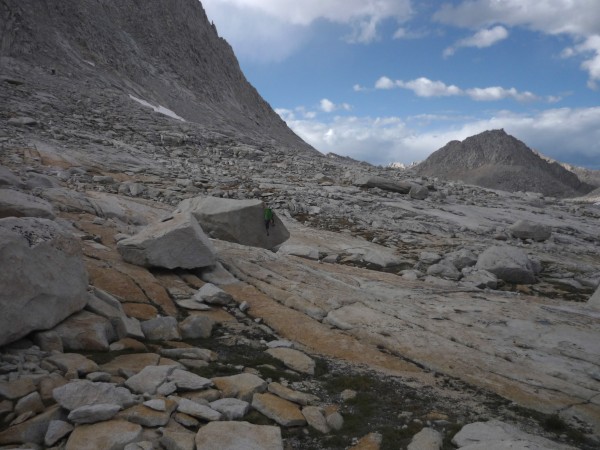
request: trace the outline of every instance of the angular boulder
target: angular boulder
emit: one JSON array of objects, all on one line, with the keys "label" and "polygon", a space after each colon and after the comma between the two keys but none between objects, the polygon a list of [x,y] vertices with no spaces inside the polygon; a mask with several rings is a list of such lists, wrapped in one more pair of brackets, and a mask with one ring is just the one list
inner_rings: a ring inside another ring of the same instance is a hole
[{"label": "angular boulder", "polygon": [[536,270],[535,266],[524,251],[518,248],[507,246],[493,246],[481,253],[475,266],[477,269],[490,271],[500,279],[508,282],[518,284],[532,284],[536,282],[535,274]]},{"label": "angular boulder", "polygon": [[192,213],[204,230],[214,238],[244,245],[270,249],[286,241],[290,236],[289,232],[279,218],[274,214],[274,225],[271,226],[267,235],[264,222],[264,205],[262,201],[253,199],[247,200],[236,200],[213,197],[197,197],[184,200],[179,204],[176,211]]},{"label": "angular boulder", "polygon": [[594,294],[589,298],[587,304],[591,306],[593,306],[600,309],[600,285],[596,290]]},{"label": "angular boulder", "polygon": [[88,277],[81,255],[79,242],[56,223],[47,219],[35,218],[0,218],[0,284],[3,288],[0,291],[0,346],[18,339],[28,334],[32,331],[50,329],[72,314],[84,308],[88,298]]},{"label": "angular boulder", "polygon": [[190,269],[210,266],[216,263],[216,252],[212,244],[194,217],[189,213],[173,214],[164,221],[149,225],[136,235],[118,242],[117,247],[124,260],[135,265],[150,267],[161,267],[169,269],[179,268]]},{"label": "angular boulder", "polygon": [[429,190],[427,187],[415,184],[411,187],[411,188],[409,192],[410,197],[414,199],[421,200],[423,200],[429,196]]},{"label": "angular boulder", "polygon": [[405,194],[409,194],[413,186],[413,184],[409,182],[397,180],[393,180],[377,176],[366,176],[358,179],[353,183],[355,186],[375,188],[375,187],[383,190]]},{"label": "angular boulder", "polygon": [[211,422],[200,428],[195,438],[196,450],[213,450],[217,441],[221,450],[236,450],[240,449],[249,450],[283,450],[283,443],[281,435],[281,431],[279,427],[267,425],[256,425],[245,422]]},{"label": "angular boulder", "polygon": [[69,437],[65,449],[68,450],[96,450],[100,449],[107,450],[119,450],[124,448],[127,444],[137,441],[141,436],[143,431],[142,426],[122,420],[110,420],[90,425],[83,425],[76,427]]},{"label": "angular boulder", "polygon": [[549,226],[525,220],[519,220],[508,228],[509,231],[513,237],[521,239],[530,239],[539,242],[545,241],[551,237],[552,230]]},{"label": "angular boulder", "polygon": [[37,197],[15,190],[9,189],[0,189],[0,218],[11,217],[37,217],[51,219],[55,218],[51,205],[46,201]]}]

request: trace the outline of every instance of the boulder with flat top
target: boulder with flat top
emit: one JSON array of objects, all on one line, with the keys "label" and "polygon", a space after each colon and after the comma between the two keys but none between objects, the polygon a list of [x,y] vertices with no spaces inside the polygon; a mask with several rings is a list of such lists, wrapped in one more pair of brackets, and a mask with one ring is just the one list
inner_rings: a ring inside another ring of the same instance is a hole
[{"label": "boulder with flat top", "polygon": [[268,248],[272,248],[286,241],[290,236],[288,231],[275,212],[273,219],[275,223],[270,226],[268,236],[265,228],[264,213],[264,202],[255,199],[245,200],[236,200],[213,197],[196,197],[184,200],[179,204],[176,211],[189,212],[197,219],[203,230],[213,238],[249,246]]}]

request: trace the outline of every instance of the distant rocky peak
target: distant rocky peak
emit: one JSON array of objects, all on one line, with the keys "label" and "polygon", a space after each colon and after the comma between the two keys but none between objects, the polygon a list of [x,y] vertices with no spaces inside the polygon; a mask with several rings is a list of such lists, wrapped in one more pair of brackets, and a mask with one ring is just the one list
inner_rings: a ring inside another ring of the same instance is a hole
[{"label": "distant rocky peak", "polygon": [[421,175],[437,177],[450,180],[458,180],[488,188],[510,191],[531,191],[558,197],[572,197],[587,193],[592,187],[584,183],[573,173],[556,163],[546,161],[524,143],[501,129],[485,131],[461,141],[452,141],[432,154],[415,169]]}]

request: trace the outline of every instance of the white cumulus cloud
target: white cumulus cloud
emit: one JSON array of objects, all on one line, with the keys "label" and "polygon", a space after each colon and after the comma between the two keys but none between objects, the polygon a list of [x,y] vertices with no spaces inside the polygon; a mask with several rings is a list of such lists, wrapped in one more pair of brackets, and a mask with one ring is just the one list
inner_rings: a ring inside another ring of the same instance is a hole
[{"label": "white cumulus cloud", "polygon": [[399,80],[395,83],[400,87],[412,90],[418,97],[432,97],[449,96],[462,95],[462,90],[454,85],[447,85],[441,81],[433,81],[421,76],[420,78],[406,82]]},{"label": "white cumulus cloud", "polygon": [[342,110],[349,111],[353,108],[348,103],[344,103],[336,104],[328,99],[326,98],[325,98],[320,101],[320,110],[326,113],[330,113],[333,112],[337,110]]},{"label": "white cumulus cloud", "polygon": [[489,29],[483,29],[475,33],[473,36],[460,40],[453,45],[445,49],[443,53],[445,57],[453,55],[458,48],[465,47],[469,47],[484,48],[489,47],[507,38],[509,34],[507,29],[502,26],[498,25]]},{"label": "white cumulus cloud", "polygon": [[[492,87],[463,89],[455,85],[449,85],[441,81],[434,81],[425,77],[421,77],[410,81],[394,80],[382,75],[375,83],[375,89],[386,90],[397,88],[407,89],[413,91],[417,96],[426,98],[433,97],[462,96],[467,96],[473,100],[478,101],[495,101],[510,98],[522,102],[540,100],[540,98],[531,92],[527,91],[520,92],[515,88]],[[556,102],[561,98],[552,96],[545,99],[549,102]]]},{"label": "white cumulus cloud", "polygon": [[455,122],[449,115],[429,116],[426,129],[410,124],[413,118],[389,117],[335,117],[329,121],[297,119],[278,111],[282,117],[298,135],[324,154],[330,152],[377,164],[387,165],[392,162],[409,163],[426,159],[430,154],[452,140],[461,140],[486,130],[503,128],[508,133],[523,141],[530,147],[558,160],[575,164],[596,164],[596,168],[600,169],[600,130],[597,126],[600,121],[600,107],[587,108],[562,108],[550,109],[532,114],[518,114],[506,111],[500,111],[484,119],[470,119],[457,115]]},{"label": "white cumulus cloud", "polygon": [[278,0],[203,0],[202,3],[210,20],[214,21],[220,34],[230,42],[239,57],[260,61],[281,61],[298,49],[310,36],[309,27],[316,21],[323,20],[348,26],[349,30],[345,37],[347,41],[357,43],[368,43],[378,39],[381,22],[387,19],[393,19],[399,24],[409,19],[413,14],[410,0],[306,0],[293,2]]},{"label": "white cumulus cloud", "polygon": [[512,0],[464,0],[456,4],[444,3],[442,7],[434,14],[433,19],[442,23],[472,29],[490,26],[494,24],[503,24],[509,26],[519,26],[550,35],[566,35],[573,39],[575,46],[563,52],[563,56],[583,55],[588,58],[582,64],[582,69],[588,73],[589,77],[588,85],[595,89],[600,78],[599,70],[600,62],[600,46],[597,42],[600,37],[600,5],[597,0],[544,0],[534,1]]}]

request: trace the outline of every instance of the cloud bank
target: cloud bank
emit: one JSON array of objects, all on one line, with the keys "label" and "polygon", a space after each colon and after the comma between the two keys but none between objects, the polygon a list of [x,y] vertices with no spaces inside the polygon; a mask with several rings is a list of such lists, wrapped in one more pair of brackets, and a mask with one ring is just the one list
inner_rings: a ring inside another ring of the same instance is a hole
[{"label": "cloud bank", "polygon": [[[528,91],[521,92],[514,88],[493,87],[462,89],[454,85],[448,85],[441,81],[433,81],[427,78],[423,77],[408,81],[398,80],[393,80],[385,76],[381,76],[375,83],[375,89],[386,90],[401,88],[413,91],[417,96],[426,98],[431,97],[466,96],[476,101],[495,101],[510,98],[521,102],[539,100],[540,98],[534,94]],[[553,97],[546,100],[555,102],[557,98]]]},{"label": "cloud bank", "polygon": [[[486,118],[466,121],[461,117],[437,116],[400,118],[396,117],[349,117],[337,116],[330,120],[310,119],[299,117],[289,110],[276,110],[297,134],[320,151],[324,153],[332,152],[376,164],[386,165],[392,162],[409,163],[426,159],[430,154],[452,140],[462,140],[486,130],[503,128],[508,133],[523,141],[530,147],[560,161],[576,164],[590,164],[600,153],[600,130],[597,126],[600,121],[600,107],[587,108],[562,108],[550,109],[533,114],[518,114],[507,111],[499,111]],[[427,127],[423,128],[418,123],[427,123]],[[595,167],[600,170],[600,160]]]}]

